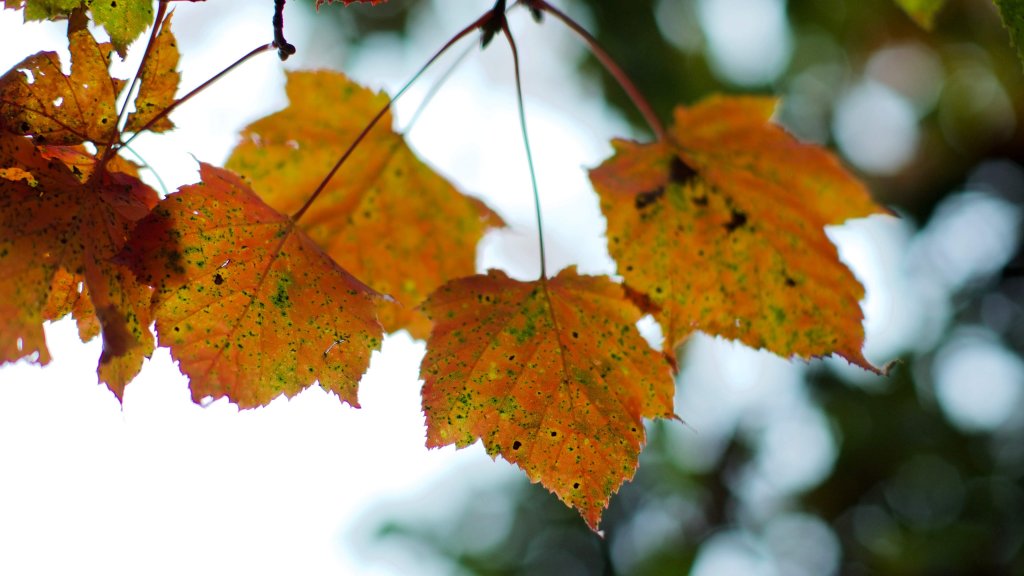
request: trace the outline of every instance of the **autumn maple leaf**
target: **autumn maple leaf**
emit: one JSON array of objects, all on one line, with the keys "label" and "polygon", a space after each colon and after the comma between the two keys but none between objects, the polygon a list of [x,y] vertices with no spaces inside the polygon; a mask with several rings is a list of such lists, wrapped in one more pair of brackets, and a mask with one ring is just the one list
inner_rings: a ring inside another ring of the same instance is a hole
[{"label": "autumn maple leaf", "polygon": [[141,68],[139,90],[135,100],[135,111],[128,115],[125,130],[135,132],[145,129],[151,132],[164,132],[174,127],[169,118],[160,115],[173,104],[180,80],[180,74],[177,70],[180,55],[177,46],[177,42],[171,30],[171,19],[173,14],[168,14],[160,25],[160,29]]},{"label": "autumn maple leaf", "polygon": [[356,388],[374,350],[380,347],[383,331],[374,314],[374,292],[338,266],[286,217],[269,207],[234,173],[201,163],[202,183],[184,187],[166,197],[138,227],[120,260],[128,264],[139,278],[154,288],[154,312],[160,344],[167,346],[189,380],[194,401],[226,396],[243,408],[265,405],[280,394],[292,396],[315,381],[350,404],[358,407]]},{"label": "autumn maple leaf", "polygon": [[835,353],[866,369],[876,370],[862,355],[863,331],[859,302],[864,289],[841,261],[823,227],[886,211],[873,203],[865,187],[823,149],[799,142],[769,121],[777,102],[771,99],[713,97],[691,108],[678,107],[668,141],[646,144],[615,140],[615,155],[589,174],[608,222],[609,249],[628,287],[647,299],[665,333],[667,350],[673,348],[695,329],[733,339],[786,356],[815,357]]},{"label": "autumn maple leaf", "polygon": [[625,297],[621,286],[603,277],[579,276],[572,267],[554,278],[520,283],[497,271],[449,282],[429,297],[423,306],[435,322],[421,367],[428,447],[454,444],[462,448],[481,438],[489,454],[502,457],[524,469],[532,481],[541,483],[568,505],[577,509],[594,530],[611,496],[635,471],[645,434],[641,418],[673,417],[674,385],[667,362],[639,335],[635,325],[642,313]]},{"label": "autumn maple leaf", "polygon": [[[388,332],[406,328],[415,337],[426,338],[430,323],[416,308],[431,291],[449,280],[476,272],[476,244],[489,227],[503,225],[501,219],[481,202],[458,192],[455,187],[418,159],[399,134],[390,129],[391,116],[388,112],[362,141],[323,192],[299,220],[300,226],[339,264],[379,292],[392,296],[397,302],[382,302],[379,315]],[[372,92],[336,72],[289,72],[287,87],[290,106],[248,126],[226,165],[249,179],[263,200],[280,212],[292,214],[298,211],[338,159],[389,100],[385,94]]]},{"label": "autumn maple leaf", "polygon": [[[49,359],[42,331],[42,321],[55,320],[70,312],[77,320],[83,341],[102,331],[104,345],[98,376],[121,399],[125,385],[133,379],[153,349],[154,339],[149,331],[151,290],[112,258],[120,252],[136,222],[143,218],[158,201],[158,194],[139,180],[137,167],[111,153],[120,137],[116,99],[126,82],[109,75],[111,44],[97,42],[86,29],[73,27],[68,36],[72,61],[70,74],[64,74],[57,53],[43,52],[30,56],[0,78],[0,183],[4,195],[0,202],[0,264],[9,274],[0,280],[0,299],[4,300],[0,331],[0,362],[30,356],[45,364]],[[137,111],[128,121],[138,130],[170,105],[177,86],[177,53],[167,19],[143,69]],[[168,129],[170,122],[158,121],[148,129]],[[96,145],[95,155],[80,145],[88,141]]]},{"label": "autumn maple leaf", "polygon": [[[150,289],[138,283],[127,269],[111,261],[125,243],[132,228],[158,201],[157,193],[137,179],[134,169],[127,161],[112,158],[102,170],[96,170],[96,158],[81,150],[36,148],[27,137],[0,134],[0,268],[5,271],[0,277],[0,362],[35,356],[44,365],[49,359],[41,324],[71,311],[79,320],[83,336],[94,335],[93,322],[102,327],[104,350],[100,360],[99,377],[121,398],[124,386],[136,375],[144,359],[153,351],[153,340],[148,328]],[[75,296],[67,293],[74,286]],[[88,304],[79,300],[87,296]]]},{"label": "autumn maple leaf", "polygon": [[12,133],[32,136],[36,144],[67,145],[89,141],[102,145],[109,145],[117,139],[117,119],[116,98],[126,81],[111,77],[108,71],[110,60],[110,45],[97,43],[88,30],[78,30],[69,33],[69,44],[72,60],[71,75],[62,74],[60,59],[55,52],[41,52],[28,57],[0,78],[0,129]]}]

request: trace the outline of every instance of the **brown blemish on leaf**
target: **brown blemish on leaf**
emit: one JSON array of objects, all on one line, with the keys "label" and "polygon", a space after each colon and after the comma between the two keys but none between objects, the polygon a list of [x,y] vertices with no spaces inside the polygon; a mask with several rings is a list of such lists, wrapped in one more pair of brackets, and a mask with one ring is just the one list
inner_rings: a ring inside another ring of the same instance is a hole
[{"label": "brown blemish on leaf", "polygon": [[[647,144],[614,140],[615,154],[590,174],[608,224],[609,249],[634,301],[651,311],[664,330],[666,350],[672,350],[696,329],[771,350],[783,356],[816,357],[835,353],[866,369],[875,370],[862,354],[863,330],[859,303],[864,289],[842,263],[824,231],[825,226],[887,211],[873,203],[865,187],[844,169],[833,155],[818,147],[801,143],[769,121],[776,103],[772,99],[713,97],[691,108],[677,107],[669,141]],[[657,210],[634,210],[638,204],[648,205],[645,194],[662,188]]]}]

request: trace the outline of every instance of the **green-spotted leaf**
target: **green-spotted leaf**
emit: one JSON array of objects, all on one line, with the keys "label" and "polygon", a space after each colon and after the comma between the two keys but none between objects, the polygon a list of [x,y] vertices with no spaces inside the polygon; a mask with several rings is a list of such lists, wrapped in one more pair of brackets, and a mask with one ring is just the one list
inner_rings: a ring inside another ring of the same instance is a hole
[{"label": "green-spotted leaf", "polygon": [[[476,245],[488,228],[502,225],[501,219],[480,201],[461,194],[453,185],[418,158],[399,133],[392,131],[390,112],[364,138],[321,195],[299,220],[300,226],[341,265],[379,292],[392,296],[396,302],[381,301],[380,318],[388,332],[406,328],[414,337],[425,338],[430,330],[426,317],[416,309],[428,294],[448,280],[473,274],[476,270]],[[299,209],[342,154],[388,102],[388,96],[360,86],[338,72],[289,72],[287,90],[291,106],[247,126],[226,165],[249,179],[263,200],[279,211],[293,215]]]},{"label": "green-spotted leaf", "polygon": [[88,141],[107,146],[117,138],[117,119],[116,98],[124,85],[124,81],[110,76],[109,68],[110,44],[97,42],[87,30],[78,30],[69,33],[69,44],[72,62],[70,75],[64,75],[58,55],[54,52],[42,52],[28,57],[0,78],[0,128],[12,133],[32,136],[37,144],[76,144]]},{"label": "green-spotted leaf", "polygon": [[146,127],[151,132],[164,132],[175,127],[166,116],[153,120],[173,104],[180,80],[180,74],[177,70],[179,55],[176,39],[171,31],[171,18],[173,14],[168,14],[161,24],[161,28],[141,69],[139,90],[135,100],[135,111],[128,116],[125,129],[136,133]]},{"label": "green-spotted leaf", "polygon": [[317,380],[324,389],[337,393],[342,400],[357,406],[357,384],[367,368],[371,352],[380,347],[383,331],[374,314],[374,292],[338,266],[286,217],[264,204],[240,178],[225,170],[202,163],[200,184],[185,186],[162,201],[148,218],[140,223],[122,258],[142,281],[155,288],[155,315],[160,344],[167,346],[189,379],[194,400],[227,397],[243,408],[264,405],[281,394],[291,397]]},{"label": "green-spotted leaf", "polygon": [[481,438],[489,454],[502,457],[524,469],[532,481],[540,482],[570,507],[574,507],[594,530],[612,494],[634,473],[645,436],[642,418],[672,418],[674,386],[667,361],[647,344],[634,326],[642,313],[625,297],[621,286],[603,277],[578,276],[572,268],[551,279],[520,283],[497,271],[449,282],[429,297],[423,307],[435,322],[421,369],[428,446],[436,447],[453,444],[463,448]]},{"label": "green-spotted leaf", "polygon": [[103,27],[109,35],[111,42],[121,57],[125,56],[128,45],[140,36],[152,24],[154,19],[153,0],[87,0],[94,23]]},{"label": "green-spotted leaf", "polygon": [[823,227],[885,211],[872,201],[865,187],[853,177],[825,150],[799,142],[769,120],[776,105],[774,99],[713,97],[691,108],[678,107],[668,141],[651,144],[614,141],[615,155],[590,173],[608,223],[609,249],[627,285],[644,297],[664,330],[667,348],[676,346],[695,329],[729,338],[785,356],[814,357],[836,353],[867,369],[875,369],[862,355],[863,332],[860,302],[864,288],[840,260]]},{"label": "green-spotted leaf", "polygon": [[29,356],[44,364],[50,359],[42,331],[43,320],[53,320],[70,312],[79,320],[82,337],[91,337],[99,326],[103,336],[103,351],[98,375],[119,397],[153,349],[149,312],[150,290],[137,282],[128,270],[111,259],[123,248],[133,227],[157,202],[157,193],[137,179],[135,167],[117,157],[107,161],[99,171],[95,157],[79,149],[39,149],[27,138],[0,133],[0,271],[0,363]]}]

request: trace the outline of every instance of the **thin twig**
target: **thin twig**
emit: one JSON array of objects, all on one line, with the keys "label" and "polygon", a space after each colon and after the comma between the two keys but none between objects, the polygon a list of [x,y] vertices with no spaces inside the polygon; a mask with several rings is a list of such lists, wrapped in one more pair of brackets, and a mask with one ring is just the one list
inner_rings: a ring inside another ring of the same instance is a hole
[{"label": "thin twig", "polygon": [[290,56],[296,53],[296,47],[285,40],[284,35],[284,24],[283,11],[285,6],[286,0],[275,0],[275,12],[272,20],[274,36],[274,44],[278,49],[278,54],[281,61],[285,61]]},{"label": "thin twig", "polygon": [[130,143],[140,134],[146,131],[154,124],[167,116],[174,110],[239,66],[248,60],[257,55],[275,48],[274,44],[266,44],[251,51],[217,74],[177,100],[169,106],[156,115],[126,141],[120,145],[126,146]]},{"label": "thin twig", "polygon": [[159,33],[162,29],[167,8],[167,0],[161,0],[158,4],[158,8],[147,44],[138,68],[126,96],[118,115],[118,124],[119,130],[123,129],[129,102],[131,98],[132,93],[141,82],[143,71],[152,51]]},{"label": "thin twig", "polygon": [[551,14],[562,22],[584,40],[592,53],[623,89],[644,118],[658,140],[663,141],[667,139],[667,132],[650,105],[628,76],[618,65],[591,34],[573,19],[558,9],[552,6],[545,0],[521,0],[532,10],[540,10]]},{"label": "thin twig", "polygon": [[299,220],[323,191],[340,168],[358,146],[386,113],[390,110],[392,106],[427,69],[451,47],[471,32],[489,23],[493,17],[493,11],[489,11],[456,34],[423,65],[413,76],[387,103],[374,117],[337,161],[325,177],[299,210],[292,217],[293,222]]},{"label": "thin twig", "polygon": [[501,29],[509,44],[513,57],[518,109],[520,122],[530,175],[535,207],[536,219],[538,228],[539,250],[540,257],[541,279],[547,278],[546,267],[545,247],[540,200],[534,165],[527,128],[522,90],[519,59],[516,45],[506,20],[502,24]]},{"label": "thin twig", "polygon": [[411,118],[402,131],[405,135],[409,133],[429,104],[455,71],[474,49],[474,45],[468,45],[465,49],[430,88],[422,100]]}]

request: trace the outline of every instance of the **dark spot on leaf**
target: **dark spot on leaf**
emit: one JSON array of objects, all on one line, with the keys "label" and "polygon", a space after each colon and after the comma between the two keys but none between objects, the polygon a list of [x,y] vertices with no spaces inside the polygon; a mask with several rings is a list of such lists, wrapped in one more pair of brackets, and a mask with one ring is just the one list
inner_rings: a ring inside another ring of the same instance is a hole
[{"label": "dark spot on leaf", "polygon": [[796,281],[792,278],[787,275],[786,274],[784,282],[786,286],[789,287],[795,287],[796,285]]},{"label": "dark spot on leaf", "polygon": [[692,179],[696,177],[697,172],[677,156],[674,156],[670,168],[670,180],[674,183],[682,185],[687,183]]},{"label": "dark spot on leaf", "polygon": [[551,431],[550,433],[551,437],[557,437],[558,433],[557,431]]},{"label": "dark spot on leaf", "polygon": [[731,233],[743,226],[747,223],[747,215],[743,212],[735,208],[731,208],[731,217],[730,221],[723,225],[728,233]]},{"label": "dark spot on leaf", "polygon": [[223,284],[224,280],[222,275],[220,273],[216,273],[213,278],[214,284],[219,286],[219,285]]},{"label": "dark spot on leaf", "polygon": [[580,485],[580,483],[578,482],[574,482],[573,487],[575,489],[579,489]]},{"label": "dark spot on leaf", "polygon": [[637,210],[642,210],[647,207],[656,202],[659,198],[663,196],[665,191],[663,187],[652,191],[638,194],[635,199],[635,206]]},{"label": "dark spot on leaf", "polygon": [[522,445],[523,444],[519,441],[517,440],[513,442],[512,449],[514,450],[518,450]]},{"label": "dark spot on leaf", "polygon": [[572,333],[572,337],[575,339],[577,339],[579,338],[579,334],[577,331],[573,331]]}]

